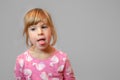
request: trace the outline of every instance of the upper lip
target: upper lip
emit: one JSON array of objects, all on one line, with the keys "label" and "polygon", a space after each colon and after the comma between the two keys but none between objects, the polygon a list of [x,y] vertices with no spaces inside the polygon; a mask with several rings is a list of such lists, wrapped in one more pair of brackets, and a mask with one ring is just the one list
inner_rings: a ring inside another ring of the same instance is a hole
[{"label": "upper lip", "polygon": [[37,40],[37,41],[44,40],[46,39],[43,37],[38,39]]}]

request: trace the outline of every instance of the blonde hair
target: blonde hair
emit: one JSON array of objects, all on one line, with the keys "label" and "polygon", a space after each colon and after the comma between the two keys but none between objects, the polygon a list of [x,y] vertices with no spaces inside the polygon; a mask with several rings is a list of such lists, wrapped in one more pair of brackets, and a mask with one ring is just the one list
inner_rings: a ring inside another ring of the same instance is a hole
[{"label": "blonde hair", "polygon": [[47,11],[40,8],[35,8],[30,10],[25,14],[24,19],[24,26],[23,35],[26,35],[26,45],[29,46],[33,46],[29,44],[29,40],[28,29],[31,25],[34,25],[41,21],[44,22],[45,22],[44,20],[48,21],[47,22],[46,21],[47,25],[49,25],[51,29],[52,39],[53,39],[51,44],[52,46],[55,45],[55,44],[57,40],[57,34],[55,30],[55,28],[53,24],[52,19],[50,15]]}]

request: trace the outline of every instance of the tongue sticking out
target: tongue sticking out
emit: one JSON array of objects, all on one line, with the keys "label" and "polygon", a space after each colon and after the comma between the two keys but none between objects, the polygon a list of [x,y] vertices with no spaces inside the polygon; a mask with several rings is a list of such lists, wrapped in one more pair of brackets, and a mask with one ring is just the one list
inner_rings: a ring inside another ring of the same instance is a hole
[{"label": "tongue sticking out", "polygon": [[40,45],[44,45],[45,43],[45,41],[44,40],[40,40],[39,43]]},{"label": "tongue sticking out", "polygon": [[40,45],[44,45],[45,43],[45,38],[40,38],[42,39],[37,40]]}]

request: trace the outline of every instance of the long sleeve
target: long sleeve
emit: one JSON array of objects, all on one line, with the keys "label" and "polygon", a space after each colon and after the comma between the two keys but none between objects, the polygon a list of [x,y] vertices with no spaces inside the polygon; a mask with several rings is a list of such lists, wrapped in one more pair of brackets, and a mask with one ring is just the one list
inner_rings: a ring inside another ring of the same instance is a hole
[{"label": "long sleeve", "polygon": [[23,75],[22,69],[24,65],[24,63],[23,59],[17,58],[16,61],[14,72],[15,78],[15,80],[26,80]]},{"label": "long sleeve", "polygon": [[72,67],[68,58],[66,60],[64,71],[64,79],[62,80],[76,80],[74,74]]}]

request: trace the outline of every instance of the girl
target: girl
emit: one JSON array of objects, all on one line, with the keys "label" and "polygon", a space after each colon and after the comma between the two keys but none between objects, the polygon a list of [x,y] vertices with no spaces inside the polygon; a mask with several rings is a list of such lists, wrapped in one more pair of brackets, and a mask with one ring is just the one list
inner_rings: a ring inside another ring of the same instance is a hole
[{"label": "girl", "polygon": [[23,53],[18,56],[16,60],[15,69],[14,71],[16,80],[75,80],[74,74],[69,60],[66,54],[66,53],[63,52],[53,47],[55,45],[57,38],[56,32],[50,15],[48,12],[42,9],[38,8],[34,8],[27,12],[24,18],[24,29],[23,34],[26,35],[26,43],[28,47],[29,45],[29,49],[27,50]]}]

